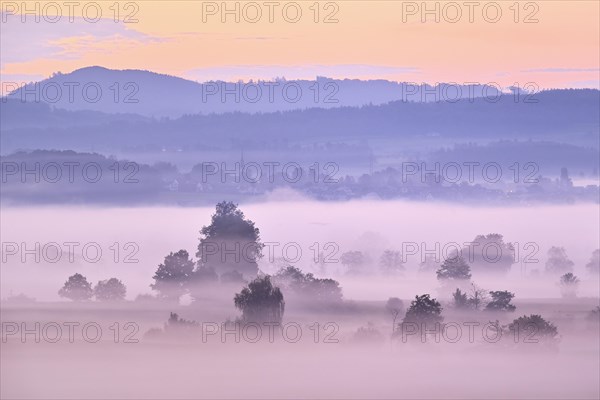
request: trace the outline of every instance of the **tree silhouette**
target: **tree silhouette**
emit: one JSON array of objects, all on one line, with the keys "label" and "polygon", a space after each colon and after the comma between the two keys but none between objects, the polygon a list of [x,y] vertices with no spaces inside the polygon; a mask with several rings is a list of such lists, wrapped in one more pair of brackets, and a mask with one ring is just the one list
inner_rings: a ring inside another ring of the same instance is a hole
[{"label": "tree silhouette", "polygon": [[155,283],[150,285],[151,288],[159,292],[160,297],[167,300],[178,302],[180,297],[186,293],[188,284],[194,270],[194,262],[189,257],[187,250],[180,250],[175,253],[171,253],[165,257],[164,261],[158,268],[153,277]]},{"label": "tree silhouette", "polygon": [[590,273],[596,275],[600,274],[600,249],[597,249],[593,251],[590,261],[586,264],[586,268],[588,269]]},{"label": "tree silhouette", "polygon": [[379,264],[381,272],[385,275],[397,275],[405,270],[404,264],[402,260],[402,255],[399,251],[389,250],[385,250],[381,256]]},{"label": "tree silhouette", "polygon": [[277,285],[286,289],[286,293],[291,294],[294,300],[310,303],[333,303],[342,301],[342,290],[337,281],[327,278],[316,278],[312,273],[304,274],[299,268],[292,266],[288,266],[279,270],[273,277],[273,281]]},{"label": "tree silhouette", "polygon": [[392,333],[394,335],[396,327],[396,321],[399,314],[403,311],[404,307],[403,301],[396,297],[390,297],[386,303],[385,307],[387,312],[388,312],[393,316]]},{"label": "tree silhouette", "polygon": [[290,265],[280,268],[273,276],[273,282],[275,282],[279,285],[291,288],[295,286],[301,286],[305,282],[307,278],[305,274],[299,268]]},{"label": "tree silhouette", "polygon": [[412,301],[406,313],[402,323],[409,323],[407,322],[415,323],[420,326],[421,324],[440,323],[444,320],[441,314],[443,309],[440,303],[435,299],[430,298],[430,294],[416,295],[414,300]]},{"label": "tree silhouette", "polygon": [[488,299],[489,298],[487,290],[480,287],[473,282],[471,285],[471,292],[468,299],[468,304],[472,307],[477,310],[484,306]]},{"label": "tree silhouette", "polygon": [[513,311],[517,308],[509,302],[514,298],[514,293],[507,291],[490,291],[489,293],[493,299],[486,305],[486,310],[493,311]]},{"label": "tree silhouette", "polygon": [[111,278],[107,280],[99,281],[94,288],[94,294],[96,299],[100,301],[121,301],[125,299],[126,293],[126,287],[121,281],[116,278]]},{"label": "tree silhouette", "polygon": [[468,301],[467,295],[464,291],[463,293],[458,287],[455,292],[453,294],[453,303],[455,308],[460,309],[464,309],[468,307],[469,306]]},{"label": "tree silhouette", "polygon": [[580,280],[572,273],[570,272],[561,276],[559,284],[561,289],[561,293],[562,297],[569,298],[573,298],[577,296],[577,292]]},{"label": "tree silhouette", "polygon": [[281,323],[285,307],[284,297],[279,288],[272,285],[270,278],[267,274],[266,276],[257,278],[250,282],[241,292],[236,294],[234,298],[235,307],[242,311],[242,319],[246,322],[255,322],[259,323],[266,322],[274,322]]},{"label": "tree silhouette", "polygon": [[243,276],[252,279],[258,275],[258,266],[257,262],[262,256],[263,245],[260,240],[260,231],[251,220],[247,219],[242,211],[232,202],[224,202],[216,204],[216,212],[212,215],[211,224],[202,228],[200,241],[196,255],[199,259],[197,264],[200,266],[213,268],[218,275],[229,272],[234,270],[240,272]]},{"label": "tree silhouette", "polygon": [[462,251],[463,254],[468,254],[472,272],[480,273],[495,273],[506,274],[514,263],[514,246],[510,243],[505,243],[502,234],[491,233],[487,235],[480,235],[476,236],[472,243],[467,244]]},{"label": "tree silhouette", "polygon": [[548,251],[548,259],[545,266],[546,268],[546,272],[552,274],[563,274],[568,272],[572,272],[574,264],[568,257],[564,248],[562,247],[558,247],[552,246]]},{"label": "tree silhouette", "polygon": [[558,334],[558,331],[555,325],[541,317],[542,316],[533,314],[529,316],[525,315],[514,320],[508,326],[509,330],[513,332],[518,341],[524,341],[525,337],[529,341],[541,341],[545,342],[555,340]]},{"label": "tree silhouette", "polygon": [[359,274],[363,272],[361,267],[366,263],[366,258],[364,254],[360,251],[349,251],[342,254],[340,258],[341,263],[347,267],[349,274]]},{"label": "tree silhouette", "polygon": [[88,300],[93,296],[93,291],[91,285],[83,275],[76,273],[68,278],[63,287],[58,292],[59,296],[64,297],[70,299],[74,301],[81,301]]},{"label": "tree silhouette", "polygon": [[457,257],[445,259],[440,268],[436,272],[438,280],[459,280],[466,281],[471,278],[470,270],[470,266],[466,262],[462,256],[455,256]]}]

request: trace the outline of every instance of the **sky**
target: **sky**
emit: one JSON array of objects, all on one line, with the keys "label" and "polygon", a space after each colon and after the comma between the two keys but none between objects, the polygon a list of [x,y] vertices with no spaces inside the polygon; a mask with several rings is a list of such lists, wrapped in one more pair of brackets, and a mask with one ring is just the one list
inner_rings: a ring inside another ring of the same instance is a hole
[{"label": "sky", "polygon": [[497,83],[502,86],[534,84],[541,88],[600,86],[600,1],[547,1],[527,2],[501,1],[451,2],[359,1],[305,1],[209,2],[193,1],[79,2],[72,8],[65,2],[37,2],[5,1],[1,3],[1,54],[0,77],[3,82],[27,82],[43,79],[56,72],[67,73],[82,67],[97,65],[115,69],[143,69],[199,81],[218,79],[230,80],[269,79],[282,76],[289,79],[325,76],[332,78],[379,79],[434,84],[438,82],[471,83]]}]

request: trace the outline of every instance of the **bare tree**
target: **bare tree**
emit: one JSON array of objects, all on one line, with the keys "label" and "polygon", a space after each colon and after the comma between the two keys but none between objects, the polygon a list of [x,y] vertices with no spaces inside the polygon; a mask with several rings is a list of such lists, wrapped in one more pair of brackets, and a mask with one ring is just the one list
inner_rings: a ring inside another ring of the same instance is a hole
[{"label": "bare tree", "polygon": [[489,299],[488,291],[478,286],[474,282],[471,285],[471,291],[468,300],[468,304],[475,309],[478,310],[481,308],[483,308]]}]

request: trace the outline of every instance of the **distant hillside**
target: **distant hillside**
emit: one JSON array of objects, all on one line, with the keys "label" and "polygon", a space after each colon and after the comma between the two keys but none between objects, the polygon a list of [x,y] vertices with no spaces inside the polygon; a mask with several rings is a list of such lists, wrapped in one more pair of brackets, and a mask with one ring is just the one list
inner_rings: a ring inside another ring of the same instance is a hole
[{"label": "distant hillside", "polygon": [[500,93],[494,87],[477,85],[472,87],[442,84],[436,87],[379,80],[338,80],[320,77],[316,80],[280,80],[269,82],[262,81],[253,83],[215,82],[200,83],[176,77],[139,70],[113,70],[100,67],[87,67],[65,74],[56,74],[45,80],[27,85],[10,93],[8,98],[37,103],[44,103],[67,110],[90,110],[111,113],[134,113],[149,117],[167,117],[176,118],[186,114],[203,114],[233,112],[237,111],[250,113],[294,110],[310,108],[329,108],[349,106],[378,105],[394,101],[431,102],[442,99],[474,98],[483,96],[494,97]]},{"label": "distant hillside", "polygon": [[600,117],[600,92],[596,90],[559,90],[539,93],[537,104],[515,103],[510,95],[504,96],[496,103],[490,103],[482,99],[452,103],[415,103],[395,102],[379,106],[347,107],[332,109],[314,109],[258,114],[231,113],[219,115],[203,115],[186,116],[173,120],[159,120],[124,114],[116,115],[88,111],[69,112],[34,103],[22,103],[16,100],[0,102],[1,132],[0,142],[3,154],[23,148],[90,150],[90,146],[105,149],[118,149],[159,150],[163,148],[217,148],[226,149],[241,143],[247,148],[274,149],[286,143],[305,143],[356,140],[392,140],[399,146],[404,145],[406,140],[421,141],[433,137],[439,147],[444,142],[465,141],[483,142],[506,139],[533,140],[549,140],[598,148]]}]

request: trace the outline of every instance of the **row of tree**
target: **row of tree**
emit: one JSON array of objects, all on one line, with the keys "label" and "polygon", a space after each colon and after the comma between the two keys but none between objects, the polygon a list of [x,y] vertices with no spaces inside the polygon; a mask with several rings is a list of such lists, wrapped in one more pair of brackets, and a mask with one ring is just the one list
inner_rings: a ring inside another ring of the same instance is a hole
[{"label": "row of tree", "polygon": [[[498,234],[478,235],[471,243],[459,251],[455,250],[449,254],[447,259],[468,258],[470,265],[470,271],[477,275],[486,273],[505,274],[509,272],[511,267],[515,262],[515,249],[511,243],[505,243],[502,235]],[[548,250],[545,265],[545,272],[550,275],[557,275],[572,272],[575,264],[568,256],[564,247],[553,246]],[[384,275],[398,275],[406,271],[405,258],[399,250],[387,249],[380,255],[378,266],[380,272]],[[370,256],[362,251],[355,250],[342,253],[340,259],[341,264],[347,267],[347,272],[352,275],[363,274],[367,272],[367,265],[372,262]],[[419,272],[427,273],[434,272],[440,268],[443,263],[433,255],[426,255],[425,259],[419,264]],[[591,275],[600,275],[600,249],[596,249],[592,253],[590,260],[585,266]]]},{"label": "row of tree", "polygon": [[91,283],[87,281],[87,278],[80,274],[76,273],[68,278],[64,285],[58,292],[59,296],[76,301],[82,301],[89,300],[93,297],[99,301],[124,301],[126,294],[126,287],[118,278],[112,278],[100,281],[92,288]]},{"label": "row of tree", "polygon": [[[427,294],[417,295],[410,305],[402,321],[396,326],[395,319],[397,315],[397,309],[390,304],[397,302],[393,298],[388,301],[387,309],[393,311],[394,319],[394,326],[393,335],[398,335],[409,323],[413,330],[431,329],[437,324],[442,324],[444,320],[442,314],[443,308],[439,301]],[[497,320],[493,325],[496,329],[506,331],[517,332],[524,332],[533,328],[536,335],[536,339],[549,340],[555,340],[558,334],[558,331],[555,325],[547,321],[539,315],[532,314],[528,316],[525,315],[514,320],[509,324],[505,326],[501,326]],[[514,311],[515,307],[509,303],[514,296],[514,294],[504,291],[490,292],[492,299],[488,304],[487,310],[504,311]],[[464,300],[468,301],[465,296]]]}]

